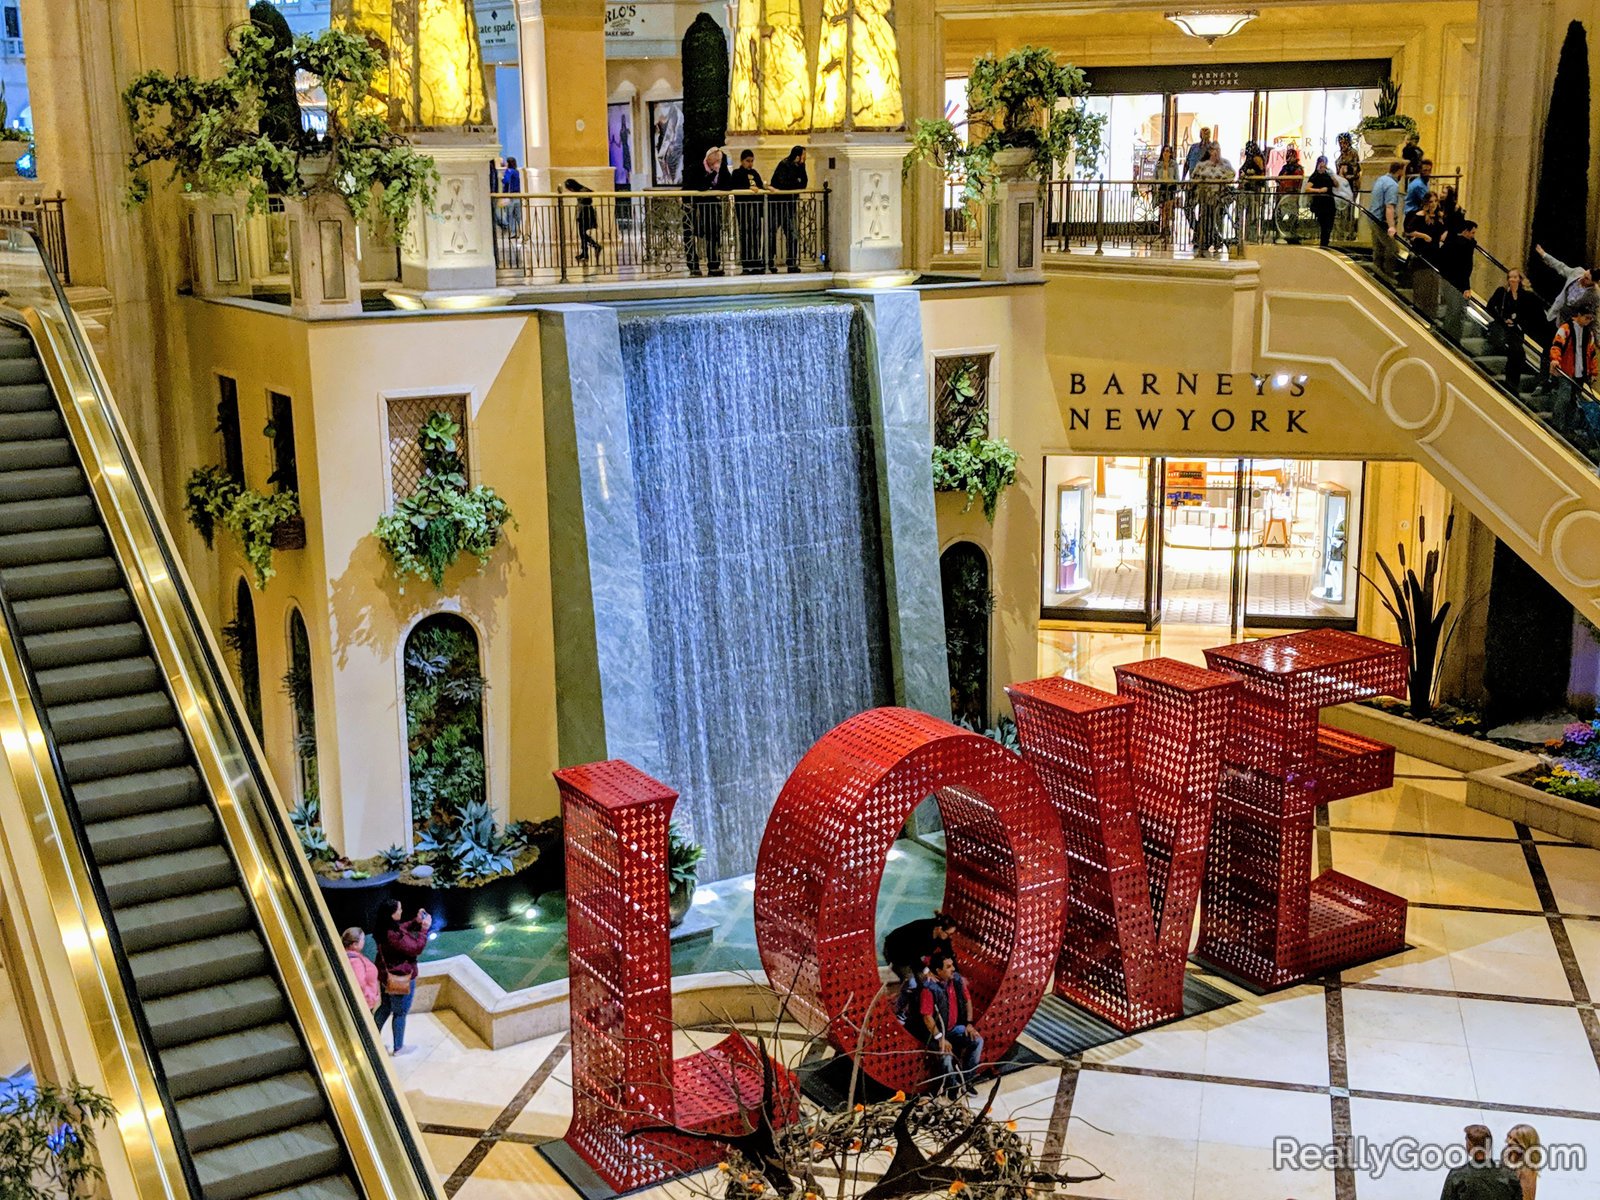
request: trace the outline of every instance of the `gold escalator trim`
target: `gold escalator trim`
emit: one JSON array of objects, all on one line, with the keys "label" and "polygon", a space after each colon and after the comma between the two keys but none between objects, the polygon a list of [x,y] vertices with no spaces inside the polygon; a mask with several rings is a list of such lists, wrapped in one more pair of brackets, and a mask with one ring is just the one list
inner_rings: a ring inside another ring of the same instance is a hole
[{"label": "gold escalator trim", "polygon": [[[118,1132],[138,1200],[181,1200],[189,1195],[183,1162],[121,975],[116,969],[112,943],[93,887],[91,870],[74,831],[40,719],[29,692],[17,647],[4,620],[0,623],[0,741],[37,859],[40,874],[100,1070],[100,1084],[117,1109]],[[31,922],[22,913],[24,901],[14,899],[18,936],[32,938]],[[23,848],[0,836],[0,851],[13,858],[13,878],[17,878],[15,857]],[[62,1028],[63,1040],[72,1036]]]},{"label": "gold escalator trim", "polygon": [[[305,901],[317,885],[300,853],[287,853],[282,838],[284,808],[268,771],[252,772],[249,761],[266,762],[252,731],[225,716],[244,709],[225,674],[208,669],[223,659],[203,620],[192,620],[179,592],[195,593],[176,555],[164,556],[161,544],[175,545],[158,509],[146,510],[140,495],[155,496],[135,459],[124,458],[120,446],[132,446],[94,361],[82,353],[64,318],[30,307],[25,313],[95,498],[149,634],[155,657],[168,681],[205,785],[216,801],[225,838],[240,867],[266,939],[349,1156],[361,1193],[368,1200],[436,1200],[438,1193],[421,1150],[421,1137],[394,1084],[375,1049],[372,1028],[358,1026],[347,969],[320,948],[340,945],[326,913]],[[167,573],[170,560],[180,577]]]}]

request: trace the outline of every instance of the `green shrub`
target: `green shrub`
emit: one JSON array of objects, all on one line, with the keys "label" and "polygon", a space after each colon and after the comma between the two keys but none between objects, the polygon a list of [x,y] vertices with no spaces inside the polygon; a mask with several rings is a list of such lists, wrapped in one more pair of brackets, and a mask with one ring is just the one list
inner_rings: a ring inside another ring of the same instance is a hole
[{"label": "green shrub", "polygon": [[964,492],[968,495],[967,510],[975,499],[982,499],[985,518],[993,524],[1000,493],[1015,482],[1019,456],[1003,438],[973,437],[963,443],[949,447],[935,447],[933,454],[933,474],[935,491]]}]

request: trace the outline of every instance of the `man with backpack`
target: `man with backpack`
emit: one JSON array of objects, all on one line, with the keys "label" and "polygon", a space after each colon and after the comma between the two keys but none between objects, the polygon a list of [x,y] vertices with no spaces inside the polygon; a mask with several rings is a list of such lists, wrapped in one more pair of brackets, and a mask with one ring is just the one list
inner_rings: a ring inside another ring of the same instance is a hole
[{"label": "man with backpack", "polygon": [[972,1019],[971,997],[966,981],[957,972],[953,956],[946,951],[934,955],[928,974],[917,990],[918,1010],[922,1026],[918,1032],[925,1037],[932,1085],[948,1097],[976,1094],[972,1078],[980,1060],[984,1042]]}]

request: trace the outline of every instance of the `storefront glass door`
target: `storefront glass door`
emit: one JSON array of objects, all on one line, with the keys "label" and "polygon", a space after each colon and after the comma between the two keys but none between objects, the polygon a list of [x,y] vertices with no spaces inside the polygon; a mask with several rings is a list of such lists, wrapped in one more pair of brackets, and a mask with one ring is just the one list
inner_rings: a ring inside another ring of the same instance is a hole
[{"label": "storefront glass door", "polygon": [[1199,139],[1201,128],[1210,128],[1212,139],[1220,144],[1223,156],[1237,168],[1246,142],[1251,138],[1255,123],[1256,93],[1247,91],[1206,93],[1182,93],[1175,97],[1175,121],[1174,142],[1180,166],[1186,158],[1188,149]]}]

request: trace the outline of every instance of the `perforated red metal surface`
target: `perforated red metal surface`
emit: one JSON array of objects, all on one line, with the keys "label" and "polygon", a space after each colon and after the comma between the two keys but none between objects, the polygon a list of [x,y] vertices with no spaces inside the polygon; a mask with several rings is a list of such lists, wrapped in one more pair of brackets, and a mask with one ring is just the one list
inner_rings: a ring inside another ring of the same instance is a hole
[{"label": "perforated red metal surface", "polygon": [[1184,972],[1222,758],[1240,685],[1236,678],[1172,660],[1156,659],[1117,669],[1118,696],[1057,677],[1008,686],[1024,758],[1036,769],[1061,819],[1069,865],[1069,916],[1056,970],[1056,992],[1128,1032],[1182,1016]]},{"label": "perforated red metal surface", "polygon": [[1032,768],[990,739],[913,710],[881,708],[859,714],[826,733],[801,760],[781,791],[764,834],[756,871],[755,928],[762,962],[773,988],[793,995],[796,1014],[827,1028],[832,1046],[846,1054],[861,1048],[863,1069],[882,1084],[910,1091],[923,1087],[928,1073],[921,1045],[898,1024],[892,1012],[893,991],[881,986],[875,917],[878,890],[889,850],[913,808],[931,794],[937,798],[947,837],[945,908],[957,922],[956,955],[969,983],[986,1062],[1004,1055],[1033,1013],[1045,988],[1060,944],[1067,872],[1060,825]]},{"label": "perforated red metal surface", "polygon": [[1334,800],[1393,784],[1393,748],[1319,725],[1319,711],[1325,707],[1381,694],[1404,696],[1407,655],[1400,647],[1338,630],[1317,630],[1206,651],[1209,666],[1241,676],[1243,685],[1214,819],[1203,891],[1198,959],[1262,988],[1280,988],[1308,977],[1404,949],[1406,900],[1331,870],[1312,880],[1315,809]]},{"label": "perforated red metal surface", "polygon": [[[564,820],[574,1113],[565,1140],[613,1190],[629,1191],[717,1162],[719,1146],[669,1133],[631,1131],[665,1125],[700,1132],[742,1133],[748,1113],[763,1100],[760,1064],[753,1047],[737,1032],[702,1053],[673,1061],[667,857],[668,823],[677,793],[623,761],[610,761],[556,771]],[[793,1097],[793,1075],[780,1071],[780,1088]]]}]

